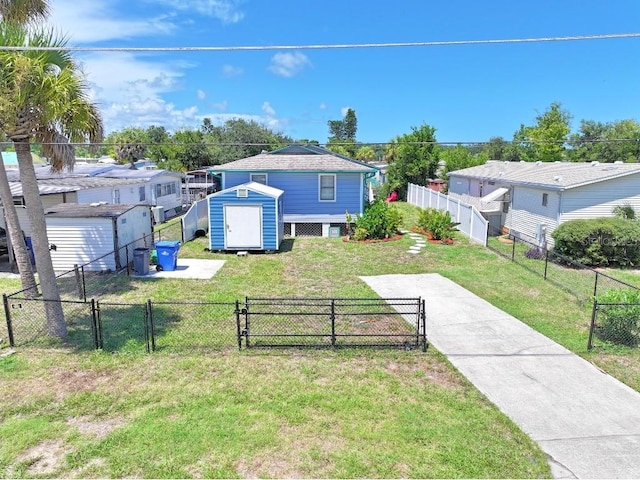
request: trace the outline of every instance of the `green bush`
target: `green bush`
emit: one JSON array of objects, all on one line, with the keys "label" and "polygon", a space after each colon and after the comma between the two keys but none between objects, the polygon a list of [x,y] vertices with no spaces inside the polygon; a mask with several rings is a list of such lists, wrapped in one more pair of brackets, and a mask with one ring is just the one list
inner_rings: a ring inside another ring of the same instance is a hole
[{"label": "green bush", "polygon": [[460,223],[453,222],[448,211],[442,211],[432,208],[426,208],[421,211],[418,218],[418,227],[430,233],[431,233],[433,240],[446,240],[452,238],[457,230],[456,227]]},{"label": "green bush", "polygon": [[640,223],[617,217],[602,217],[604,218],[574,220],[561,224],[552,234],[555,243],[554,251],[586,265],[593,266],[633,266],[640,263]]},{"label": "green bush", "polygon": [[598,328],[596,332],[599,338],[606,341],[610,341],[621,345],[630,346],[637,346],[640,342],[640,291],[630,290],[609,290],[598,298],[599,303],[610,303],[610,305],[600,305],[598,312]]},{"label": "green bush", "polygon": [[[356,215],[355,222],[355,226],[353,238],[356,240],[371,239],[383,239],[397,234],[402,222],[402,213],[394,206],[389,204],[382,200],[377,200],[366,207],[363,215]],[[348,219],[352,217],[347,214]]]}]

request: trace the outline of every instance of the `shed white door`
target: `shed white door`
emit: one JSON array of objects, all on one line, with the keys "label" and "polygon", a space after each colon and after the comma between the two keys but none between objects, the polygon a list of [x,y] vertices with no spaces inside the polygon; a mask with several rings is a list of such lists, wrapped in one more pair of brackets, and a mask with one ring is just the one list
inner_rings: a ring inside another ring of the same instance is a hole
[{"label": "shed white door", "polygon": [[225,221],[225,244],[227,248],[262,248],[262,205],[224,205]]}]

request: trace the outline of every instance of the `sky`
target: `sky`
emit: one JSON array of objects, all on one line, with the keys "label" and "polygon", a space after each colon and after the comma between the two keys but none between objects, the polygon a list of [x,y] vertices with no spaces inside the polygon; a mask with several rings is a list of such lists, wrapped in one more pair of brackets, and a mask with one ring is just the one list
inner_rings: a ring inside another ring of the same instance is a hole
[{"label": "sky", "polygon": [[284,0],[51,0],[51,25],[68,37],[70,47],[168,47],[301,46],[294,49],[268,49],[256,51],[74,52],[87,77],[92,96],[103,115],[106,132],[133,126],[161,125],[173,132],[182,128],[198,128],[205,117],[220,125],[230,118],[251,119],[296,139],[328,140],[328,120],[341,120],[347,108],[354,108],[358,121],[357,141],[368,143],[383,143],[425,124],[435,127],[438,142],[481,142],[498,135],[510,140],[521,124],[529,125],[555,101],[572,115],[572,129],[576,132],[582,119],[606,122],[625,119],[640,119],[640,38],[590,40],[560,42],[333,49],[304,49],[305,45],[392,43],[514,39],[640,33],[640,2],[633,0],[538,0],[534,3],[509,0],[430,0],[325,0],[312,2]]}]

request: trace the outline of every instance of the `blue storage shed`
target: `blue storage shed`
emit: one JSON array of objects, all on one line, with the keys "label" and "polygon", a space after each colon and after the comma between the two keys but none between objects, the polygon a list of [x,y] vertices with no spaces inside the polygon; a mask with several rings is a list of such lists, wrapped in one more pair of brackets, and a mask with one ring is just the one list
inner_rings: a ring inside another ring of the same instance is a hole
[{"label": "blue storage shed", "polygon": [[284,191],[255,182],[249,182],[214,193],[208,196],[209,214],[209,237],[211,250],[257,250],[274,251],[279,249],[284,235],[284,222],[282,196]]}]

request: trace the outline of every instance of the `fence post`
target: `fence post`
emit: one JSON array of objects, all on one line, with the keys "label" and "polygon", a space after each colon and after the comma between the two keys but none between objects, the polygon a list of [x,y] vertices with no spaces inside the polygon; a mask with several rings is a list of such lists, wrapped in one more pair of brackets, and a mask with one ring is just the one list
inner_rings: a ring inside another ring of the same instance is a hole
[{"label": "fence post", "polygon": [[156,351],[155,332],[155,327],[153,319],[153,312],[151,299],[147,299],[147,307],[149,323],[149,329],[151,344],[151,351],[154,352]]},{"label": "fence post", "polygon": [[96,319],[97,335],[98,349],[104,349],[104,342],[102,326],[101,315],[99,301],[96,300],[95,302],[93,311]]},{"label": "fence post", "polygon": [[235,302],[235,313],[236,319],[237,335],[238,347],[240,351],[242,348],[241,325],[240,320],[240,311],[239,302],[237,299]]},{"label": "fence post", "polygon": [[250,346],[250,329],[249,298],[245,296],[245,306],[243,310],[244,316],[245,314],[245,344],[248,349]]},{"label": "fence post", "polygon": [[[421,307],[420,320],[422,324],[422,331],[423,333],[422,338],[423,348],[423,352],[426,352],[428,347],[427,341],[426,324],[426,312],[425,299],[421,299]],[[420,298],[419,301],[420,303]]]},{"label": "fence post", "polygon": [[83,301],[85,302],[87,301],[86,286],[86,282],[85,275],[84,264],[81,268],[82,287],[83,297]]},{"label": "fence post", "polygon": [[593,341],[593,336],[597,315],[598,307],[598,303],[597,299],[594,299],[594,301],[592,311],[591,323],[589,333],[588,344],[587,346],[588,350],[591,350],[593,346],[592,339]]},{"label": "fence post", "polygon": [[83,299],[82,280],[80,276],[79,266],[76,264],[74,264],[74,272],[78,294],[79,299],[85,301],[87,301]]},{"label": "fence post", "polygon": [[515,261],[515,250],[516,242],[516,238],[514,235],[513,239],[512,248],[511,260],[514,261]]},{"label": "fence post", "polygon": [[8,298],[6,294],[3,294],[3,303],[5,311],[6,322],[8,334],[9,346],[14,347],[15,345],[12,326],[11,318],[10,314]]},{"label": "fence post", "polygon": [[595,298],[597,295],[597,291],[599,274],[596,270],[595,275],[594,286],[593,297]]},{"label": "fence post", "polygon": [[149,305],[148,301],[145,305],[144,318],[144,329],[146,348],[146,353],[150,354],[150,344],[149,321]]},{"label": "fence post", "polygon": [[94,347],[97,351],[100,347],[100,343],[98,338],[98,334],[97,315],[96,303],[95,299],[91,299],[91,327]]},{"label": "fence post", "polygon": [[331,311],[330,315],[331,327],[331,343],[332,347],[335,347],[336,342],[335,325],[335,299],[331,299]]}]

